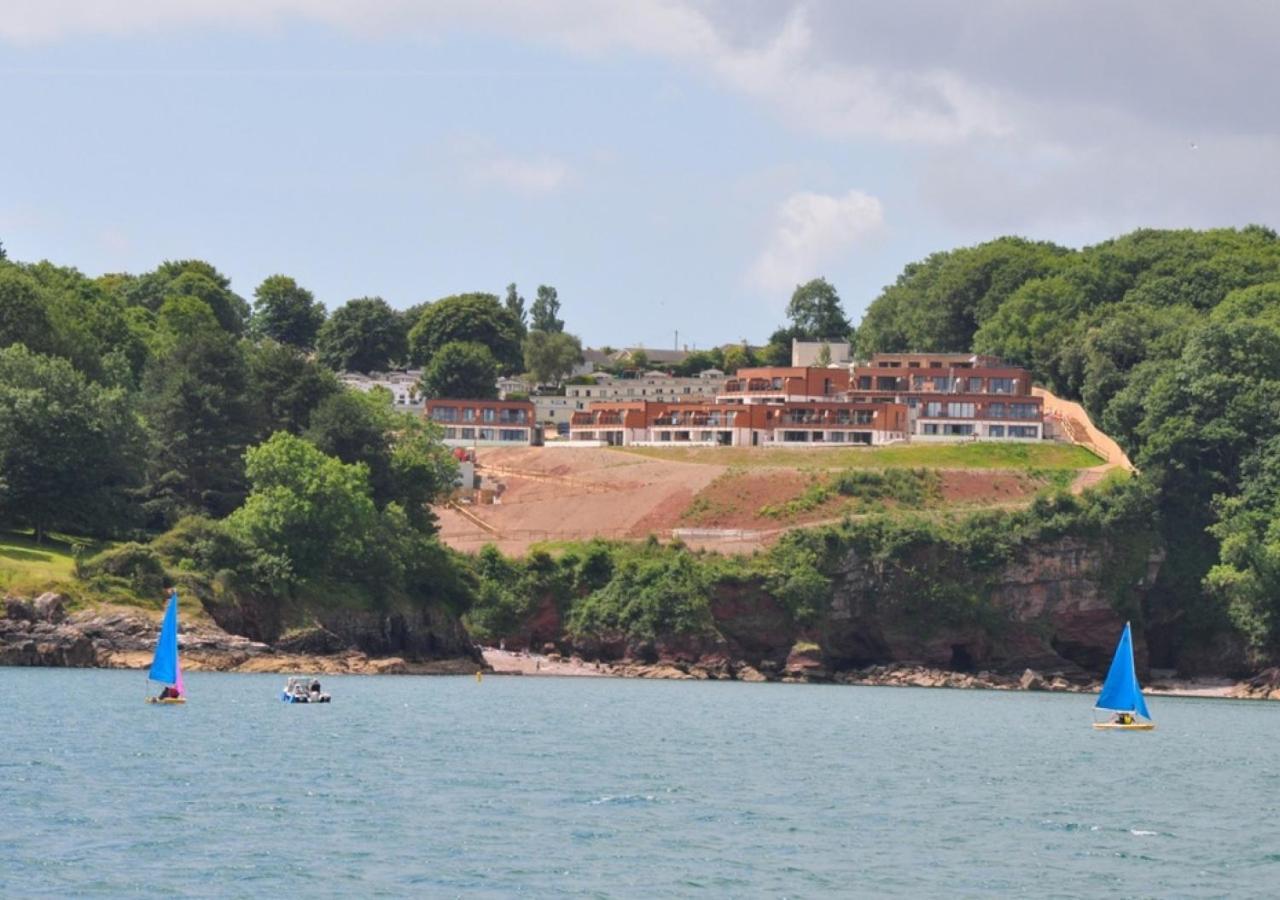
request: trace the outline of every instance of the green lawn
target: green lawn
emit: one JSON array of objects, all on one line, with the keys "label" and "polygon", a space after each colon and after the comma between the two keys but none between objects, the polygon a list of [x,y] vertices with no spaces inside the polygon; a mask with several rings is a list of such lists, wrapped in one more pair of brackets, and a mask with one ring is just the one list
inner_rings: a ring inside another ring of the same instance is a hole
[{"label": "green lawn", "polygon": [[1089,468],[1104,462],[1097,455],[1078,445],[1051,442],[1025,443],[970,442],[953,444],[919,444],[872,448],[845,447],[814,449],[798,449],[731,447],[660,447],[612,448],[619,452],[672,461],[746,467],[795,468],[904,468],[1011,469],[1061,470]]},{"label": "green lawn", "polygon": [[[61,535],[48,536],[42,544],[37,544],[29,534],[0,532],[0,589],[13,590],[39,589],[60,582],[71,581],[74,577],[74,555],[76,542]],[[94,550],[91,545],[88,552]]]}]

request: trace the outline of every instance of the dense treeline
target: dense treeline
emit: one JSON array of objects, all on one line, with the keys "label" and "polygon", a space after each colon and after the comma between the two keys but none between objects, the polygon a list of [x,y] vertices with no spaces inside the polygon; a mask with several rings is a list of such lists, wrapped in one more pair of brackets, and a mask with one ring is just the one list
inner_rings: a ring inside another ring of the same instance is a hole
[{"label": "dense treeline", "polygon": [[[118,540],[169,534],[146,549],[171,569],[229,574],[219,582],[274,599],[344,583],[368,598],[436,591],[463,607],[480,591],[481,609],[507,608],[494,599],[526,576],[488,577],[499,561],[481,556],[474,575],[436,543],[429,504],[452,479],[452,461],[428,425],[395,413],[384,399],[342,391],[333,371],[420,364],[423,390],[491,397],[495,375],[528,372],[546,384],[562,380],[581,357],[581,344],[565,332],[556,291],[542,285],[530,307],[512,284],[504,296],[472,292],[397,311],[377,297],[353,299],[328,316],[308,290],[282,274],[266,279],[247,302],[214,267],[200,260],[168,261],[149,273],[89,278],[70,268],[10,261],[0,252],[0,529],[62,530]],[[761,349],[737,344],[690,355],[679,372],[786,361],[791,339],[853,339],[860,353],[917,349],[979,351],[1026,365],[1049,388],[1080,401],[1133,457],[1168,555],[1146,613],[1149,632],[1202,647],[1246,645],[1256,661],[1280,657],[1280,385],[1280,239],[1268,228],[1207,231],[1139,231],[1080,251],[1011,237],[935,255],[907,267],[853,329],[832,286],[821,278],[796,287],[786,324]],[[583,598],[640,596],[653,572],[638,562],[625,583],[582,581]],[[105,578],[149,570],[127,554],[97,570]],[[693,580],[707,577],[706,565],[673,552]],[[638,350],[629,365],[647,363]]]},{"label": "dense treeline", "polygon": [[932,256],[911,265],[872,303],[856,333],[861,353],[922,349],[987,352],[1030,367],[1036,380],[1062,395],[1081,400],[1095,421],[1122,444],[1153,489],[1168,555],[1150,612],[1154,620],[1177,621],[1184,639],[1206,641],[1242,634],[1255,654],[1274,659],[1280,652],[1280,449],[1275,423],[1280,422],[1280,241],[1270,228],[1254,226],[1200,232],[1143,230],[1078,251],[1009,237]]},{"label": "dense treeline", "polygon": [[30,529],[38,541],[49,531],[127,542],[98,559],[83,561],[81,572],[105,590],[157,591],[161,573],[184,578],[208,601],[277,608],[294,598],[320,595],[365,605],[446,598],[457,608],[468,599],[455,558],[436,541],[431,503],[452,486],[457,465],[432,426],[413,415],[395,411],[386,393],[343,391],[335,369],[383,369],[396,363],[446,361],[457,348],[475,347],[501,361],[482,373],[488,393],[497,371],[517,371],[524,325],[491,294],[464,295],[398,313],[377,297],[352,300],[329,317],[310,292],[285,275],[270,276],[256,289],[252,305],[232,291],[229,280],[203,260],[171,261],[144,275],[85,276],[71,268],[10,261],[0,252],[0,530]]}]

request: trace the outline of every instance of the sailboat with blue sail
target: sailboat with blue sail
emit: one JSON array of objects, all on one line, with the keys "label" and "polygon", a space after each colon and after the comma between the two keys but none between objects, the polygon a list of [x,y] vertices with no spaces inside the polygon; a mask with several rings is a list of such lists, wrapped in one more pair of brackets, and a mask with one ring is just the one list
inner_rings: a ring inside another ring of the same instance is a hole
[{"label": "sailboat with blue sail", "polygon": [[186,702],[186,696],[178,650],[178,593],[176,589],[171,589],[154,655],[148,675],[148,682],[159,682],[163,687],[158,696],[148,696],[147,703],[181,704]]},{"label": "sailboat with blue sail", "polygon": [[1112,714],[1108,721],[1094,721],[1094,729],[1149,731],[1155,729],[1137,678],[1130,623],[1126,622],[1105,681],[1094,708]]}]

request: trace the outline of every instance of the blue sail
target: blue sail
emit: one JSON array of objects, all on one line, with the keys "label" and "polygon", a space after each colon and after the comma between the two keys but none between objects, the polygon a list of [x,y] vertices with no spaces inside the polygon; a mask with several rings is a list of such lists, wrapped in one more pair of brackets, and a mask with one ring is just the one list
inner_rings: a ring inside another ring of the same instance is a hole
[{"label": "blue sail", "polygon": [[1118,644],[1108,673],[1097,702],[1095,708],[1111,711],[1136,713],[1147,719],[1151,718],[1139,685],[1136,674],[1130,624],[1126,623]]},{"label": "blue sail", "polygon": [[177,611],[178,598],[175,590],[169,598],[149,675],[149,680],[174,686],[179,679],[177,628]]}]

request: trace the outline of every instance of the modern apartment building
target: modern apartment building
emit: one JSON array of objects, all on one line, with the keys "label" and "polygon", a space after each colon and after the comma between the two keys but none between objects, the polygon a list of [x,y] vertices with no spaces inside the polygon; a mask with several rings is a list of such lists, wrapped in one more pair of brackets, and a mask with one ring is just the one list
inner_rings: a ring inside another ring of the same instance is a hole
[{"label": "modern apartment building", "polygon": [[817,402],[844,399],[849,390],[850,374],[849,369],[801,367],[765,367],[739,370],[737,374],[726,379],[716,398],[717,402],[746,404],[794,402]]},{"label": "modern apartment building", "polygon": [[450,446],[528,446],[541,443],[541,433],[536,421],[533,403],[526,400],[474,400],[433,399],[425,401],[425,417],[444,428],[444,443]]},{"label": "modern apartment building", "polygon": [[911,439],[923,441],[977,439],[1010,440],[1040,440],[1044,435],[1042,399],[1032,394],[1030,373],[1024,368],[1006,365],[996,357],[971,354],[877,354],[867,363],[851,367],[850,398],[906,404],[909,414]]},{"label": "modern apartment building", "polygon": [[776,402],[596,402],[587,410],[572,413],[569,436],[576,440],[594,440],[617,446],[640,445],[761,446],[821,446],[848,444],[880,445],[906,439],[907,413],[905,405],[868,402],[785,400]]},{"label": "modern apartment building", "polygon": [[725,373],[712,369],[693,377],[674,377],[661,372],[649,372],[635,378],[619,378],[604,374],[596,375],[592,384],[570,384],[565,387],[565,396],[574,401],[577,409],[585,409],[588,404],[600,401],[691,400],[702,398],[710,399],[719,392],[726,379]]}]

